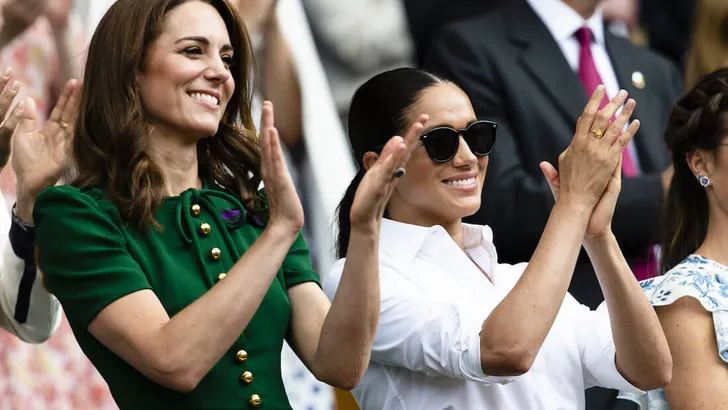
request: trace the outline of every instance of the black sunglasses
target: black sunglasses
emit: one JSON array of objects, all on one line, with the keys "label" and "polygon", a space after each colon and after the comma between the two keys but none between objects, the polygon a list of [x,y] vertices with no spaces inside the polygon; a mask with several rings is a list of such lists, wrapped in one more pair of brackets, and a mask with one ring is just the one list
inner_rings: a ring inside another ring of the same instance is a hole
[{"label": "black sunglasses", "polygon": [[486,156],[490,154],[495,146],[497,123],[486,120],[478,120],[473,122],[463,129],[457,130],[450,127],[438,127],[428,131],[420,137],[430,158],[437,163],[446,163],[453,159],[459,149],[460,135],[462,135],[470,150],[477,156]]}]

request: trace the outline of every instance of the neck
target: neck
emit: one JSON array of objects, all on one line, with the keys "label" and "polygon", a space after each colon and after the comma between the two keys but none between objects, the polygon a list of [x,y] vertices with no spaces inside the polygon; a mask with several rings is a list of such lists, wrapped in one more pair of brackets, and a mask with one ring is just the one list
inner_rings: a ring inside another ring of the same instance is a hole
[{"label": "neck", "polygon": [[160,168],[165,180],[165,196],[176,196],[190,188],[201,188],[198,169],[197,146],[196,141],[189,141],[161,130],[156,127],[150,134],[148,153],[156,165]]},{"label": "neck", "polygon": [[442,226],[448,233],[460,248],[464,250],[464,244],[462,220],[458,219],[450,222],[443,222],[441,219],[425,217],[421,215],[413,215],[413,213],[408,211],[397,212],[396,207],[393,211],[390,206],[388,218],[403,223],[425,227],[438,226]]},{"label": "neck", "polygon": [[566,4],[574,10],[584,18],[585,21],[592,17],[596,10],[598,4],[600,0],[561,0]]},{"label": "neck", "polygon": [[711,201],[708,231],[705,240],[696,252],[698,254],[722,264],[728,266],[728,255],[725,251],[728,247],[728,216],[715,201]]}]

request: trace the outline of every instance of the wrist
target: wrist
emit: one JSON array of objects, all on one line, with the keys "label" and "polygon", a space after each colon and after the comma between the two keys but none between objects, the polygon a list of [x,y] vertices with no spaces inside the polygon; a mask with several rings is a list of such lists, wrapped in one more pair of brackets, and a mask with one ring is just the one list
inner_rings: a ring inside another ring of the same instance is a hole
[{"label": "wrist", "polygon": [[33,211],[35,199],[33,196],[33,198],[25,196],[18,196],[16,203],[15,209],[15,213],[16,217],[20,219],[21,222],[25,224],[30,225],[34,224],[33,217]]},{"label": "wrist", "polygon": [[596,202],[582,196],[570,195],[561,195],[560,199],[555,203],[554,208],[563,210],[578,216],[585,216],[588,220],[596,204]]},{"label": "wrist", "polygon": [[617,240],[613,233],[610,226],[610,228],[602,232],[586,234],[584,238],[584,247],[598,247],[603,246],[611,242]]},{"label": "wrist", "polygon": [[287,223],[281,222],[269,221],[265,229],[269,236],[271,236],[276,241],[280,241],[293,243],[298,235],[301,228]]}]

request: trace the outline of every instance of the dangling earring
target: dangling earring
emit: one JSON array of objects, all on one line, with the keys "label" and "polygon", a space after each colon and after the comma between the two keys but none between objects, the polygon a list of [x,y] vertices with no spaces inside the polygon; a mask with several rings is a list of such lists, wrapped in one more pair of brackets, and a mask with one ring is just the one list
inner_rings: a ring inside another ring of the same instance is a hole
[{"label": "dangling earring", "polygon": [[705,175],[699,173],[697,176],[697,178],[701,186],[704,187],[704,188],[709,186],[711,182],[709,177]]}]

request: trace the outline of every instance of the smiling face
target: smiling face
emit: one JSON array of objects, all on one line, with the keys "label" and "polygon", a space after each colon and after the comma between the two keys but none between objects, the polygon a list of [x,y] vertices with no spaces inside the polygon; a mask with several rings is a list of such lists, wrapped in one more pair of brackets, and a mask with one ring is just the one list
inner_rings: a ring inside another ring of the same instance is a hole
[{"label": "smiling face", "polygon": [[[480,208],[482,187],[488,163],[488,156],[480,157],[473,154],[464,140],[460,135],[460,145],[454,158],[446,163],[437,163],[431,160],[421,142],[415,147],[406,168],[406,174],[401,179],[389,203],[388,210],[390,218],[399,221],[423,226],[448,225],[476,212]],[[456,129],[464,129],[477,118],[466,94],[452,83],[442,83],[429,87],[422,92],[419,99],[408,114],[408,126],[414,122],[419,115],[426,114],[430,116],[423,134],[434,128],[444,126]]]},{"label": "smiling face", "polygon": [[217,10],[211,5],[198,1],[191,1],[174,8],[166,15],[162,32],[151,46],[145,58],[143,71],[137,78],[143,106],[152,125],[161,132],[177,134],[192,142],[215,134],[236,85],[230,71],[234,52],[226,25]]}]

